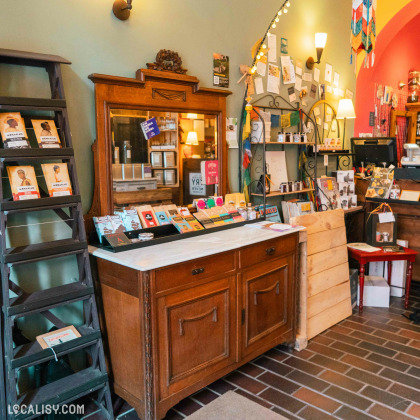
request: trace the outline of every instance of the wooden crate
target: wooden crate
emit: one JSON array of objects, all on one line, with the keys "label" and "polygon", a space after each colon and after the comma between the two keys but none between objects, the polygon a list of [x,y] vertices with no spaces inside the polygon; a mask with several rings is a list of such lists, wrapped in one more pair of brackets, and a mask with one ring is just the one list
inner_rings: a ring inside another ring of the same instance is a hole
[{"label": "wooden crate", "polygon": [[348,261],[346,231],[344,217],[344,210],[338,208],[337,210],[315,213],[308,215],[292,218],[291,223],[295,225],[305,226],[307,230],[307,303],[306,311],[301,311],[301,315],[306,317],[306,322],[300,323],[306,326],[306,333],[307,339],[311,338],[351,315],[352,311]]}]

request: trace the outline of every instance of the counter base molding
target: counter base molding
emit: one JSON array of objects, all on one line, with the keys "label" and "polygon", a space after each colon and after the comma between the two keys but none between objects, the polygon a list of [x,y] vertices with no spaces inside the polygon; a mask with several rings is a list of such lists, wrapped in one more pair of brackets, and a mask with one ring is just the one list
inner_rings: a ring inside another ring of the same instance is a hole
[{"label": "counter base molding", "polygon": [[[255,236],[255,244],[244,246],[237,242],[233,249],[195,259],[143,271],[118,263],[114,254],[111,260],[106,260],[102,249],[98,255],[91,249],[92,254],[97,256],[98,279],[100,284],[104,316],[103,328],[108,340],[109,355],[108,359],[115,392],[135,408],[139,417],[147,420],[163,418],[168,410],[181,400],[225,375],[277,345],[285,343],[291,347],[295,345],[299,242],[304,243],[305,235],[296,231],[286,234],[264,233],[257,229],[242,227],[242,233]],[[206,237],[211,243],[217,242],[217,232]],[[187,250],[182,247],[192,239],[179,241],[179,249]],[[158,254],[167,244],[153,246]],[[138,250],[140,260],[143,250]]]}]

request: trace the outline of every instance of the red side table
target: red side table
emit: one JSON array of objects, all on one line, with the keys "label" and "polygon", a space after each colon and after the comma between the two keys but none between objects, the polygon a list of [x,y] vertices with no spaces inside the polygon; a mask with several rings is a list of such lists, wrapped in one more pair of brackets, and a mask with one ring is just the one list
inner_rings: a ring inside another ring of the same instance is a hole
[{"label": "red side table", "polygon": [[385,252],[382,250],[374,252],[368,252],[357,250],[352,248],[348,248],[349,256],[350,257],[358,261],[359,265],[359,283],[360,289],[359,308],[359,312],[363,311],[364,280],[366,264],[370,262],[387,261],[388,263],[388,284],[391,284],[392,262],[395,261],[407,261],[406,285],[405,302],[405,308],[408,309],[408,304],[411,282],[412,278],[413,264],[418,253],[418,252],[405,247],[403,252]]}]

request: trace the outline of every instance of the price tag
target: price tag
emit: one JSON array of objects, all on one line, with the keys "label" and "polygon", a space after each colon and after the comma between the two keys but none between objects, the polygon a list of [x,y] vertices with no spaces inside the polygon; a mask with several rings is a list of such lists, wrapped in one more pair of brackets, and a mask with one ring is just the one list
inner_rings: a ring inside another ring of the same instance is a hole
[{"label": "price tag", "polygon": [[379,219],[379,223],[382,223],[395,222],[395,218],[392,212],[387,212],[383,213],[378,213]]}]

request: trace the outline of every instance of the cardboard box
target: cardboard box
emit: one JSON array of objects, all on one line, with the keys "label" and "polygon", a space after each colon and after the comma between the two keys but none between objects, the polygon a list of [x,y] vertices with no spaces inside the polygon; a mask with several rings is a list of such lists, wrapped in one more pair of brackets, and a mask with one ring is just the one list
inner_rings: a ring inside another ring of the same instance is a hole
[{"label": "cardboard box", "polygon": [[[369,307],[389,307],[390,297],[390,288],[387,282],[383,277],[377,276],[365,276],[364,292],[363,305]],[[360,284],[358,287],[358,302],[360,302]]]}]

